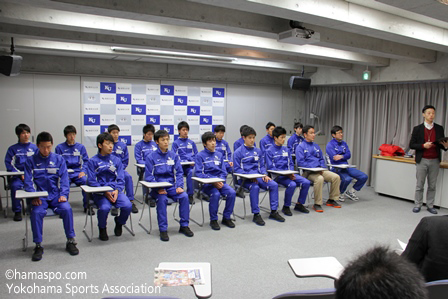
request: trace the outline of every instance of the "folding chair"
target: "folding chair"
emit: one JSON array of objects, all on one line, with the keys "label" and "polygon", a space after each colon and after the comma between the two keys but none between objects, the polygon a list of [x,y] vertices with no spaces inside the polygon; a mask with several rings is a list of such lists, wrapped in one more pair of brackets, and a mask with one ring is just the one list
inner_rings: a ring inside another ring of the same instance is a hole
[{"label": "folding chair", "polygon": [[[134,165],[136,166],[138,177],[138,181],[135,187],[134,194],[134,195],[137,194],[139,182],[142,181],[144,181],[145,165],[144,164],[140,164],[136,163]],[[135,196],[134,199],[141,204],[144,204],[145,199],[145,195],[143,191],[143,197],[142,201],[138,200]]]},{"label": "folding chair", "polygon": [[[84,185],[80,188],[86,193],[87,199],[87,208],[88,210],[92,208],[99,210],[98,209],[98,208],[94,202],[92,195],[92,194],[97,193],[102,193],[113,190],[109,187],[92,187],[85,185]],[[86,213],[85,223],[83,228],[83,232],[89,242],[92,242],[93,236],[93,217],[90,213]],[[132,217],[132,213],[130,213],[129,217],[130,225],[131,223],[131,228],[129,228],[126,224],[122,226],[131,234],[131,235],[135,237],[135,234],[133,230]],[[90,232],[91,230],[90,235],[88,234],[87,229],[86,229],[89,217],[90,217],[90,228],[91,226]]]},{"label": "folding chair", "polygon": [[[149,203],[150,197],[149,193],[145,196],[144,194],[144,201],[142,211],[139,220],[139,226],[143,228],[147,233],[148,234],[150,234],[152,230],[152,220],[150,202]],[[169,183],[162,183],[164,182],[158,183],[154,183],[143,181],[139,181],[139,183],[149,189],[152,188],[161,187],[159,188],[165,187],[169,187],[173,185]],[[149,218],[150,228],[148,229],[142,224],[142,220],[144,213],[146,204],[148,207]]]},{"label": "folding chair", "polygon": [[[237,178],[238,174],[233,174],[233,178],[235,190],[238,197],[242,198],[243,202],[244,215],[242,216],[239,215],[234,212],[234,216],[235,216],[243,220],[244,220],[247,214],[246,209],[245,198],[245,194],[243,193],[250,193],[249,189],[243,187],[244,183],[247,178],[242,178],[241,186],[240,184],[238,184]],[[268,192],[268,190],[263,190],[262,188],[262,193],[264,193],[264,196],[261,202],[259,202],[260,209],[262,209],[261,204],[266,196]]]},{"label": "folding chair", "polygon": [[[201,211],[202,219],[201,223],[191,217],[191,212],[195,204],[191,204],[189,205],[190,213],[190,220],[202,228],[205,222],[205,219],[203,206],[203,202],[204,200],[202,196],[203,192],[202,191],[202,184],[197,183],[194,179],[195,177],[193,176],[193,185],[197,184],[198,188],[197,189],[197,193],[196,198],[200,200],[201,206]],[[176,217],[176,211],[178,207],[179,203],[177,201],[175,207],[173,211],[173,216],[175,221],[180,222],[180,219]],[[196,187],[195,190],[196,192]]]}]

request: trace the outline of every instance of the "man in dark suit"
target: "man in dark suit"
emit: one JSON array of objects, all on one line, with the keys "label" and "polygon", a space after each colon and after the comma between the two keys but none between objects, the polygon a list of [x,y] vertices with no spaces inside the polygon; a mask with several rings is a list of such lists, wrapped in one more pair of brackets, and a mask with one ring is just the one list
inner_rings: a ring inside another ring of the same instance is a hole
[{"label": "man in dark suit", "polygon": [[426,217],[422,218],[412,235],[406,248],[402,255],[412,262],[416,264],[420,271],[428,282],[437,280],[448,279],[448,258],[447,254],[448,248],[448,216],[438,216],[434,217]]},{"label": "man in dark suit", "polygon": [[428,179],[427,199],[427,210],[433,214],[437,214],[437,210],[433,207],[436,190],[437,179],[441,157],[441,153],[440,149],[447,150],[448,146],[448,141],[440,141],[440,139],[445,137],[443,127],[434,123],[435,115],[435,107],[427,104],[422,110],[424,121],[422,124],[414,127],[410,142],[410,148],[415,150],[416,172],[417,181],[415,195],[415,206],[412,211],[416,213],[420,212],[421,207],[423,203],[423,195],[425,180]]}]

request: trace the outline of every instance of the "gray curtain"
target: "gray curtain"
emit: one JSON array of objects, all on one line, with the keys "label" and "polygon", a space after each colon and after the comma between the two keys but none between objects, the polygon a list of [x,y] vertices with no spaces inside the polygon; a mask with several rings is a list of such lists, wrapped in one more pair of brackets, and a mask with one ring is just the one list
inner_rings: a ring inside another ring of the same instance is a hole
[{"label": "gray curtain", "polygon": [[[357,165],[359,169],[369,175],[368,185],[374,185],[374,177],[375,171],[372,156],[379,153],[378,148],[384,143],[398,145],[407,151],[413,127],[423,122],[421,110],[425,105],[430,104],[436,107],[436,122],[446,128],[448,124],[448,82],[423,82],[421,83],[402,83],[378,85],[338,86],[314,86],[306,93],[305,116],[304,124],[310,124],[315,126],[316,130],[321,130],[325,135],[326,143],[332,139],[330,131],[333,125],[339,125],[343,127],[344,133],[344,139],[348,144],[352,153],[351,163]],[[320,117],[319,125],[315,119],[309,118],[311,111]],[[442,158],[447,159],[448,154]]]}]

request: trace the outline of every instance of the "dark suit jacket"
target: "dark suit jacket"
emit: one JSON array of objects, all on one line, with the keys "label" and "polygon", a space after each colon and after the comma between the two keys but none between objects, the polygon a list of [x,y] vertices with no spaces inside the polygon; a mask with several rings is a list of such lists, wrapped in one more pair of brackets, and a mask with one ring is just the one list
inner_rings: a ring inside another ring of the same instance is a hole
[{"label": "dark suit jacket", "polygon": [[[426,141],[424,138],[424,131],[425,127],[423,123],[414,127],[413,130],[409,146],[410,148],[415,150],[415,159],[416,163],[420,163],[422,158],[424,149],[423,145]],[[434,127],[436,134],[436,141],[441,138],[445,137],[443,127],[439,125],[434,123]],[[441,154],[440,149],[447,150],[439,143],[437,143],[437,148],[438,158],[441,162]]]},{"label": "dark suit jacket", "polygon": [[407,258],[412,262],[416,264],[427,281],[433,281],[437,280],[448,279],[448,215],[443,216],[431,216],[422,218],[412,235],[406,248],[402,255]]}]

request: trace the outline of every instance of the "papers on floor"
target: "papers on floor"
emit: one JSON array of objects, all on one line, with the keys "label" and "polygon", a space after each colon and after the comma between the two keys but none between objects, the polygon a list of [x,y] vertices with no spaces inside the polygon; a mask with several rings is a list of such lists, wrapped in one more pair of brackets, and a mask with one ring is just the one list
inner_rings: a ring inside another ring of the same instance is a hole
[{"label": "papers on floor", "polygon": [[154,279],[154,285],[157,286],[169,287],[174,286],[182,286],[201,285],[205,284],[203,277],[203,272],[201,268],[191,269],[183,268],[185,269],[173,269],[159,268],[155,268]]}]

